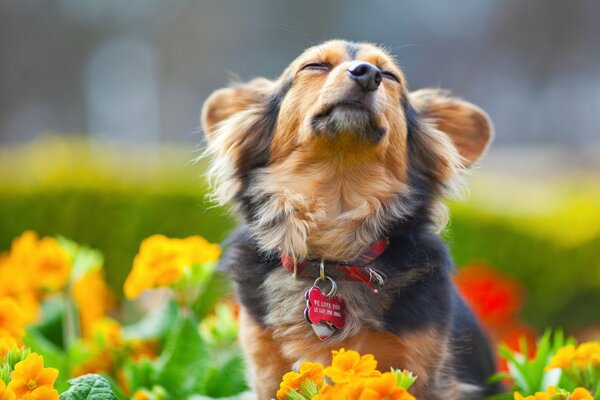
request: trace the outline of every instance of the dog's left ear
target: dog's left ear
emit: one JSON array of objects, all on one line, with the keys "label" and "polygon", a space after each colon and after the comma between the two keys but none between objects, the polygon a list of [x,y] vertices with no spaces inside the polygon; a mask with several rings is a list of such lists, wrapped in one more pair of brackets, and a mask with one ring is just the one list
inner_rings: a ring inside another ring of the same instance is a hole
[{"label": "dog's left ear", "polygon": [[470,167],[484,154],[493,138],[493,125],[487,113],[473,104],[450,96],[448,92],[437,89],[421,89],[409,94],[410,103],[420,116],[435,125],[437,129],[448,135],[464,160],[465,167]]}]

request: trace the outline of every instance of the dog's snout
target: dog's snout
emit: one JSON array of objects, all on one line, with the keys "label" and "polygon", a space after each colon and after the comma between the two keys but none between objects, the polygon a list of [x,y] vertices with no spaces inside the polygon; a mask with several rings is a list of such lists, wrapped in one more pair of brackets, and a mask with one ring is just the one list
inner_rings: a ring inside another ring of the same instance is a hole
[{"label": "dog's snout", "polygon": [[369,63],[357,61],[351,64],[348,68],[348,75],[359,85],[362,90],[367,91],[373,91],[377,89],[381,83],[382,77],[381,71],[375,66]]}]

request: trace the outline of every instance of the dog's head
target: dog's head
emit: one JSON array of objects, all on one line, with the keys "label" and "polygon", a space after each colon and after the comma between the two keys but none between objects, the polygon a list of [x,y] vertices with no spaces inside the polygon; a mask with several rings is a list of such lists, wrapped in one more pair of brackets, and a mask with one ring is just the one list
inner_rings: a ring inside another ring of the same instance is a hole
[{"label": "dog's head", "polygon": [[[277,80],[257,79],[214,92],[203,106],[202,123],[206,135],[208,153],[214,158],[208,175],[213,179],[215,197],[222,203],[232,203],[239,207],[254,230],[265,229],[259,239],[264,249],[290,250],[302,256],[324,250],[322,243],[311,246],[311,242],[328,240],[323,228],[331,229],[332,218],[336,227],[345,226],[348,231],[356,231],[359,225],[369,225],[369,233],[350,234],[344,241],[355,242],[355,250],[384,232],[395,219],[405,218],[436,196],[484,153],[492,137],[492,125],[486,113],[473,104],[451,97],[446,92],[432,89],[409,92],[403,73],[391,56],[379,47],[336,40],[310,48],[292,62]],[[353,250],[329,250],[329,254],[350,256]],[[285,238],[287,231],[296,231],[296,238]]]}]

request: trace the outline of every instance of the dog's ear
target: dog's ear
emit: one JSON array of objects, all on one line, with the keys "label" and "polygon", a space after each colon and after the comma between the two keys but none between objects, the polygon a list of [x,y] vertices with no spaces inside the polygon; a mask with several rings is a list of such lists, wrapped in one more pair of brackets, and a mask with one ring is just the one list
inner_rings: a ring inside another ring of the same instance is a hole
[{"label": "dog's ear", "polygon": [[207,139],[210,140],[221,123],[241,111],[246,110],[254,106],[263,104],[272,90],[274,83],[268,79],[258,78],[246,83],[235,84],[230,87],[217,90],[211,94],[202,107],[201,116],[201,123]]},{"label": "dog's ear", "polygon": [[439,130],[448,135],[457,149],[463,160],[464,167],[470,167],[485,153],[493,137],[493,125],[486,112],[473,104],[450,96],[448,92],[437,89],[421,89],[410,94],[409,99],[412,106],[420,116],[432,124]]}]

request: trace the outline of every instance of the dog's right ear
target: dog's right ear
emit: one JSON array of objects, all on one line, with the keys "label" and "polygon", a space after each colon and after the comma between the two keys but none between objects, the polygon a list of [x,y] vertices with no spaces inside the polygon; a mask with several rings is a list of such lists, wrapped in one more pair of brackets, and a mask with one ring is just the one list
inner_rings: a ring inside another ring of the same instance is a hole
[{"label": "dog's right ear", "polygon": [[230,87],[217,90],[206,100],[202,108],[201,115],[201,121],[207,140],[210,140],[220,124],[237,113],[257,105],[263,104],[273,89],[274,83],[268,79],[258,78],[247,83],[239,84],[235,84]]}]

